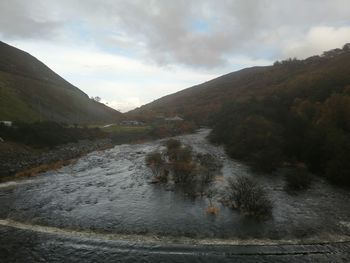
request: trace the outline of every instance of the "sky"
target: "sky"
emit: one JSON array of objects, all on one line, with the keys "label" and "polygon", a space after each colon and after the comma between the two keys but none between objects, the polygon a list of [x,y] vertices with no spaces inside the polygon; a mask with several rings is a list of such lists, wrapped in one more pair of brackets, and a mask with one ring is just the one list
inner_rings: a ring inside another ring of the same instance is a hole
[{"label": "sky", "polygon": [[275,61],[293,57],[300,59],[319,54],[326,50],[341,47],[350,41],[350,0],[144,0],[0,0],[0,40],[28,52],[46,64],[57,73],[89,95],[101,97],[103,102],[116,109],[125,112],[161,97],[203,82],[227,73],[247,67],[269,65]]}]

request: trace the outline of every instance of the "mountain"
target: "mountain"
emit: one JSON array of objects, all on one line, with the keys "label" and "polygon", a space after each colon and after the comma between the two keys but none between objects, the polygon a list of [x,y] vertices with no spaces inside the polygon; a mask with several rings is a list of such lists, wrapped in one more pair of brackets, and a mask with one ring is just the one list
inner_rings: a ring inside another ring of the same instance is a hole
[{"label": "mountain", "polygon": [[129,113],[131,115],[147,118],[159,115],[172,115],[177,114],[188,120],[192,120],[199,124],[211,125],[212,129],[209,139],[215,143],[222,144],[227,152],[232,158],[242,160],[258,172],[272,172],[282,166],[289,169],[294,169],[288,175],[290,186],[296,189],[302,189],[309,186],[308,172],[324,176],[334,183],[344,186],[350,186],[350,44],[346,44],[344,47],[324,52],[321,56],[314,56],[303,60],[291,59],[276,62],[271,66],[247,68],[218,78],[199,85],[162,98]]},{"label": "mountain", "polygon": [[[291,59],[275,63],[274,65],[269,66],[248,68],[221,76],[217,78],[204,83],[161,98],[134,110],[129,112],[128,115],[146,117],[160,115],[170,116],[179,115],[187,119],[203,124],[208,123],[209,118],[221,109],[224,104],[247,100],[250,98],[257,98],[277,94],[275,93],[287,94],[291,97],[296,97],[301,96],[317,86],[322,87],[331,84],[328,88],[332,88],[349,83],[350,75],[350,45],[346,44],[343,49],[336,49],[325,52],[322,56],[315,56],[302,60]],[[317,89],[321,93],[326,91]]]},{"label": "mountain", "polygon": [[0,120],[19,121],[30,122],[42,120],[49,120],[58,122],[86,124],[93,123],[111,123],[119,120],[124,117],[121,113],[89,98],[88,95],[62,78],[48,67],[34,57],[27,53],[4,43],[0,41]]}]

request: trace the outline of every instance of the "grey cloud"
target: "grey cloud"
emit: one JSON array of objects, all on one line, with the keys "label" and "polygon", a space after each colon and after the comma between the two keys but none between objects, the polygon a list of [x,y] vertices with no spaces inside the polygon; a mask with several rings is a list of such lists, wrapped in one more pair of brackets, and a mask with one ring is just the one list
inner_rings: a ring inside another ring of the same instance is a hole
[{"label": "grey cloud", "polygon": [[49,19],[48,18],[49,13],[46,13],[46,9],[44,5],[38,1],[38,5],[34,5],[31,1],[11,0],[4,0],[0,2],[0,32],[3,37],[18,39],[29,38],[52,38],[57,34],[57,30],[60,26],[60,22]]},{"label": "grey cloud", "polygon": [[[69,30],[66,23],[81,23],[89,29],[89,38],[100,46],[106,43],[118,45],[118,41],[109,41],[112,37],[127,36],[129,49],[137,50],[144,58],[163,65],[174,64],[182,64],[194,67],[206,67],[210,68],[225,65],[233,55],[241,54],[252,57],[262,57],[268,59],[275,59],[278,54],[284,54],[289,40],[302,39],[312,27],[321,26],[329,26],[340,27],[349,24],[350,11],[348,0],[308,0],[283,0],[279,1],[265,0],[256,1],[252,0],[239,1],[235,0],[193,0],[189,1],[181,0],[174,1],[156,0],[87,0],[83,1],[75,0],[48,1],[40,0],[33,1],[19,0],[13,1],[7,0],[0,2],[0,32],[7,37],[36,38],[57,36],[59,31]],[[208,32],[194,31],[193,21],[203,21],[209,25]],[[267,54],[266,49],[276,49],[272,54]]]}]

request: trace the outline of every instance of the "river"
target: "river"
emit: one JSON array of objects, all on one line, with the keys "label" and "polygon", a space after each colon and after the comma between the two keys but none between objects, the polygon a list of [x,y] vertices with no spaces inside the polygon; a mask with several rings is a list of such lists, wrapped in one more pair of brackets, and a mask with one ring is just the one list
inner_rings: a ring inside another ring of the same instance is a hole
[{"label": "river", "polygon": [[273,215],[269,220],[261,221],[246,217],[215,202],[220,211],[217,216],[207,214],[208,200],[204,198],[190,198],[181,192],[161,185],[153,184],[151,171],[145,166],[145,155],[162,147],[162,139],[142,144],[120,145],[110,149],[91,153],[81,158],[72,164],[55,171],[47,172],[30,179],[8,182],[0,184],[0,256],[0,262],[144,262],[223,261],[235,259],[245,262],[254,262],[258,259],[280,262],[307,259],[312,259],[327,262],[348,262],[350,258],[350,195],[347,191],[330,185],[322,179],[315,178],[309,190],[292,195],[283,190],[284,178],[278,174],[264,175],[254,174],[243,164],[228,158],[221,147],[210,144],[206,139],[209,130],[203,129],[193,134],[177,136],[183,143],[191,145],[196,153],[210,153],[223,163],[222,173],[217,175],[215,183],[219,190],[225,188],[225,178],[240,175],[253,176],[266,189],[273,204]]}]

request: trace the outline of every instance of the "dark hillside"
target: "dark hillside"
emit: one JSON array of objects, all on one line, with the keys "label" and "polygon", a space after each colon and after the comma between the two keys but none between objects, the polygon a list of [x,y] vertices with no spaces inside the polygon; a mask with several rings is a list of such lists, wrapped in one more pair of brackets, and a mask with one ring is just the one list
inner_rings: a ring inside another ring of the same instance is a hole
[{"label": "dark hillside", "polygon": [[65,80],[41,62],[29,54],[25,52],[1,42],[0,43],[0,120],[22,121],[29,122],[44,120],[69,123],[107,123],[114,122],[122,118],[122,114],[102,104],[92,100],[83,92]]},{"label": "dark hillside", "polygon": [[228,74],[202,84],[165,97],[144,106],[129,113],[142,116],[148,116],[160,114],[169,115],[178,114],[189,120],[193,120],[199,124],[206,124],[214,127],[210,138],[214,142],[224,144],[228,153],[234,158],[243,160],[251,164],[257,170],[269,172],[282,165],[292,165],[301,166],[315,173],[325,175],[333,182],[350,186],[350,44],[346,44],[342,49],[336,49],[324,52],[322,56],[314,56],[304,60],[291,59],[275,63],[271,66],[249,68]]},{"label": "dark hillside", "polygon": [[[289,60],[277,63],[273,66],[257,67],[247,68],[236,72],[230,73],[209,81],[164,97],[134,110],[127,114],[132,115],[149,116],[162,114],[167,115],[173,115],[177,114],[189,119],[203,124],[207,124],[210,116],[219,111],[223,105],[232,101],[243,101],[253,97],[265,96],[279,92],[279,96],[300,96],[312,89],[317,85],[326,85],[330,82],[332,87],[335,85],[342,85],[348,81],[350,72],[350,51],[340,49],[332,53],[332,51],[325,52],[325,56],[317,56],[311,57],[305,60]],[[312,94],[316,97],[322,96],[322,94]],[[320,90],[316,92],[324,92]]]}]

